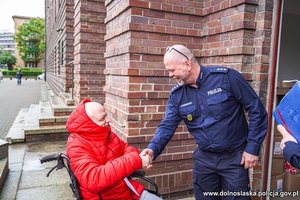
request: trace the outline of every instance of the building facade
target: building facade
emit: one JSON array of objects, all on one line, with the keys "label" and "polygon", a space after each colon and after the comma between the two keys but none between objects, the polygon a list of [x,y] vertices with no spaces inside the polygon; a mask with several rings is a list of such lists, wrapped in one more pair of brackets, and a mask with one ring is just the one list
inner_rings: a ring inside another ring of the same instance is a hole
[{"label": "building facade", "polygon": [[14,34],[12,32],[6,31],[4,30],[0,32],[0,49],[6,51],[8,51],[14,55],[15,55],[15,51]]},{"label": "building facade", "polygon": [[[168,76],[168,72],[164,69],[163,58],[166,47],[175,44],[182,44],[190,48],[201,64],[209,66],[218,65],[226,66],[240,71],[257,93],[270,113],[272,111],[276,92],[277,54],[282,13],[286,0],[175,0],[170,1],[158,0],[45,0],[46,8],[46,35],[47,39],[46,64],[46,71],[47,81],[57,94],[64,92],[72,92],[76,103],[88,98],[105,104],[113,129],[121,138],[140,149],[145,148],[151,139],[164,114],[166,104],[170,89],[176,84]],[[192,153],[196,146],[184,125],[180,125],[177,130],[172,140],[167,146],[162,155],[155,161],[153,169],[147,171],[147,175],[153,178],[166,198],[172,198],[192,194]],[[274,124],[270,123],[267,137],[261,149],[259,164],[251,172],[251,191],[265,191],[272,188],[271,166],[272,162],[271,157],[273,138],[271,132],[274,128]],[[269,113],[270,122],[272,122],[272,117]]]},{"label": "building facade", "polygon": [[[37,65],[34,63],[27,63],[25,64],[23,60],[21,58],[19,54],[18,47],[17,48],[17,43],[14,43],[15,47],[16,65],[14,65],[18,68],[26,67],[29,68],[34,68],[38,67],[39,68],[43,68],[44,66],[44,61],[39,62]],[[14,28],[16,33],[18,28],[21,24],[22,24],[27,22],[34,17],[22,16],[15,15],[13,16],[12,16],[14,23]]]}]

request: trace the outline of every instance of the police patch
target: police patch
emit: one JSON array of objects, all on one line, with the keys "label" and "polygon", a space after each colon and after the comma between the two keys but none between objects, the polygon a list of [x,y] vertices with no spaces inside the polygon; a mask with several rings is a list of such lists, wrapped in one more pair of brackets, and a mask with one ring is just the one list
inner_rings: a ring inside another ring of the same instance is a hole
[{"label": "police patch", "polygon": [[194,120],[193,119],[192,115],[190,114],[187,115],[187,120],[190,121]]},{"label": "police patch", "polygon": [[220,87],[210,90],[207,92],[208,96],[211,95],[221,92],[222,92],[222,89]]}]

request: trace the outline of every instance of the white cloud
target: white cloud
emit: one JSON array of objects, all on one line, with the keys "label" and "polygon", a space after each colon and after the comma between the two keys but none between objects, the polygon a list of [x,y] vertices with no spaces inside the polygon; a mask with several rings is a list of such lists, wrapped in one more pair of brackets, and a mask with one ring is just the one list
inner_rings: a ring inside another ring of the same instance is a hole
[{"label": "white cloud", "polygon": [[12,17],[13,15],[32,17],[40,17],[44,18],[44,0],[0,0],[0,30],[6,29],[7,30],[11,30],[9,31],[14,32],[14,23]]}]

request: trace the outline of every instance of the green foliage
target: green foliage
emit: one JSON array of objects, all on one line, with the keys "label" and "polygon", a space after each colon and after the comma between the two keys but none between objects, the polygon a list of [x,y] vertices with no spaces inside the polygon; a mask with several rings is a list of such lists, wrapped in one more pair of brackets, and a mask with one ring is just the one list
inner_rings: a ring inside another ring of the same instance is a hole
[{"label": "green foliage", "polygon": [[8,67],[8,69],[12,69],[14,64],[16,63],[16,58],[11,52],[7,51],[3,51],[1,55],[0,53],[0,63],[4,65],[7,65]]},{"label": "green foliage", "polygon": [[[42,74],[42,69],[40,68],[21,68],[21,70],[23,77],[30,77],[35,78],[39,75]],[[12,70],[3,70],[2,73],[3,71],[3,76],[8,77],[15,77],[16,75],[16,71],[17,73],[18,69],[14,69]]]},{"label": "green foliage", "polygon": [[27,21],[29,22],[24,23],[19,26],[15,35],[15,39],[19,53],[20,56],[25,63],[38,63],[43,59],[45,50],[45,23],[43,19],[39,18],[34,18]]}]

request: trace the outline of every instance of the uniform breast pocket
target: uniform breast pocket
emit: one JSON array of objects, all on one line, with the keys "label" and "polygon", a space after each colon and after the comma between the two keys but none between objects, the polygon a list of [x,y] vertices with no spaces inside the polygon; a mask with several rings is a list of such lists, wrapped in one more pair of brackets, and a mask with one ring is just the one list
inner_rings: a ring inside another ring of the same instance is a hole
[{"label": "uniform breast pocket", "polygon": [[187,123],[195,121],[196,118],[200,115],[199,110],[198,111],[196,105],[192,104],[190,104],[190,105],[179,108],[179,113],[182,119]]},{"label": "uniform breast pocket", "polygon": [[209,114],[213,116],[216,119],[220,119],[225,117],[231,114],[233,109],[234,100],[229,98],[229,95],[225,93],[220,93],[212,96],[208,97],[207,101],[208,105]]}]

